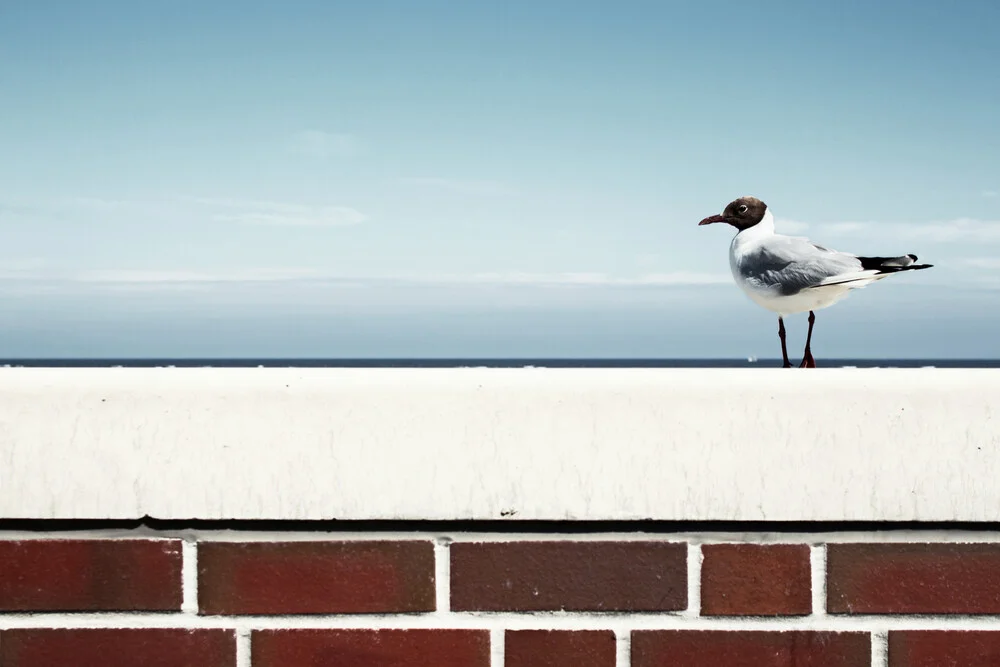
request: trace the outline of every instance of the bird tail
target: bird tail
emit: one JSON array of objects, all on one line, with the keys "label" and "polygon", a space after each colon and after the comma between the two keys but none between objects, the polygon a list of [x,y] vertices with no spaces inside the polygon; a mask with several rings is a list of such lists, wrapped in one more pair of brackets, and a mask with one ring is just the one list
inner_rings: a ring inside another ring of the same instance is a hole
[{"label": "bird tail", "polygon": [[916,264],[917,256],[912,254],[908,254],[897,257],[858,257],[862,265],[862,269],[876,271],[878,275],[900,272],[900,271],[917,270],[930,268],[934,265],[928,264]]},{"label": "bird tail", "polygon": [[813,286],[812,289],[820,289],[835,285],[847,285],[853,288],[859,288],[898,272],[930,268],[934,265],[926,264],[916,264],[917,256],[912,254],[908,254],[898,257],[856,257],[862,263],[862,271],[832,276]]}]

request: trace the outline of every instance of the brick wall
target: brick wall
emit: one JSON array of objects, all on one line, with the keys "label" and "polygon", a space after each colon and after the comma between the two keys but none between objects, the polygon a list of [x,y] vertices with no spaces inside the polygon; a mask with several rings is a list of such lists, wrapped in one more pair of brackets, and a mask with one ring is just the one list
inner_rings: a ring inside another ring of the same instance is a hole
[{"label": "brick wall", "polygon": [[824,534],[621,534],[563,535],[284,532],[272,533],[213,531],[143,534],[109,531],[99,534],[0,533],[0,667],[148,665],[152,667],[751,667],[983,667],[1000,665],[1000,542],[992,533]]}]

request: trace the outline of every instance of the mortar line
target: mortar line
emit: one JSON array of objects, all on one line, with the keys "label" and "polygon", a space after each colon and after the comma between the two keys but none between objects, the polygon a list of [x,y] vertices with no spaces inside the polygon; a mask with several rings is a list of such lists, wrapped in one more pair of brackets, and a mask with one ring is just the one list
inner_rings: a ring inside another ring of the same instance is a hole
[{"label": "mortar line", "polygon": [[441,537],[436,540],[434,545],[436,608],[438,613],[445,614],[450,612],[450,579],[451,575],[450,548],[450,539],[446,537]]},{"label": "mortar line", "polygon": [[921,630],[1000,630],[1000,615],[879,616],[841,615],[786,617],[687,617],[680,614],[616,613],[472,613],[466,612],[378,615],[199,616],[181,613],[128,612],[124,613],[69,613],[40,613],[0,614],[0,630],[21,628],[96,629],[119,628],[161,628],[255,630],[304,629],[395,629],[560,630],[742,630],[859,632]]},{"label": "mortar line", "polygon": [[502,627],[498,628],[492,628],[490,631],[490,667],[504,667],[505,663],[505,629]]},{"label": "mortar line", "polygon": [[631,630],[627,629],[620,629],[615,631],[616,643],[616,667],[631,667]]},{"label": "mortar line", "polygon": [[197,615],[199,609],[198,594],[198,558],[197,543],[193,540],[183,540],[182,545],[182,602],[181,609],[184,613]]},{"label": "mortar line", "polygon": [[251,653],[251,630],[248,628],[237,628],[236,633],[236,663],[235,667],[251,667],[252,658]]},{"label": "mortar line", "polygon": [[882,631],[873,631],[871,634],[871,643],[872,667],[888,667],[889,663],[888,648],[888,632]]},{"label": "mortar line", "polygon": [[690,541],[687,548],[687,591],[688,605],[683,615],[690,618],[698,618],[701,613],[701,584],[703,553],[700,542]]},{"label": "mortar line", "polygon": [[810,546],[810,563],[812,602],[812,615],[820,617],[827,616],[827,549],[825,544]]}]

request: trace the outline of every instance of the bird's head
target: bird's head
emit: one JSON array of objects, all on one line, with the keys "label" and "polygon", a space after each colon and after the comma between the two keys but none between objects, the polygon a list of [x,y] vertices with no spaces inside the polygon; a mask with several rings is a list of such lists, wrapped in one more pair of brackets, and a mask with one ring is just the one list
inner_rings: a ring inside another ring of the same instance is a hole
[{"label": "bird's head", "polygon": [[764,217],[768,208],[764,202],[752,196],[745,196],[737,199],[728,204],[721,215],[712,215],[701,220],[698,225],[705,225],[722,222],[729,224],[741,231],[758,224]]}]

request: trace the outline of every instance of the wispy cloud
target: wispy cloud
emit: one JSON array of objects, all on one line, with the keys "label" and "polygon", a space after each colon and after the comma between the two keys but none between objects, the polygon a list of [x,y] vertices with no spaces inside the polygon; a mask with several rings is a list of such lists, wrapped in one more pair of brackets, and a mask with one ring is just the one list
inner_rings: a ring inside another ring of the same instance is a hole
[{"label": "wispy cloud", "polygon": [[633,277],[616,277],[604,273],[584,272],[544,273],[479,273],[463,277],[458,275],[452,279],[457,282],[471,282],[516,285],[556,285],[579,286],[670,286],[693,285],[712,285],[729,283],[732,279],[729,275],[691,272],[651,273]]},{"label": "wispy cloud", "polygon": [[967,258],[961,262],[969,267],[991,270],[1000,270],[1000,258]]},{"label": "wispy cloud", "polygon": [[180,269],[64,269],[35,260],[0,262],[0,281],[42,281],[71,284],[88,284],[96,286],[185,284],[284,283],[291,282],[361,286],[370,285],[430,286],[439,285],[521,286],[608,287],[667,287],[727,284],[732,281],[729,275],[692,272],[652,273],[628,277],[615,276],[598,272],[533,273],[529,272],[483,272],[468,274],[430,273],[358,276],[341,274],[324,269],[293,267],[243,268],[224,270]]},{"label": "wispy cloud", "polygon": [[109,199],[93,197],[72,197],[64,200],[63,204],[68,207],[99,212],[113,212],[126,210],[134,206],[134,202],[124,199]]},{"label": "wispy cloud", "polygon": [[619,277],[593,272],[535,273],[523,272],[483,272],[471,274],[402,274],[375,276],[344,275],[318,269],[284,268],[269,268],[214,272],[190,271],[145,271],[141,270],[87,271],[74,275],[73,280],[84,282],[277,282],[297,281],[348,283],[358,285],[368,284],[431,285],[478,285],[538,286],[657,286],[712,285],[732,282],[729,275],[686,272],[649,274],[633,277]]},{"label": "wispy cloud", "polygon": [[298,132],[288,140],[288,148],[291,152],[317,158],[344,157],[354,156],[361,152],[362,144],[358,138],[350,134],[342,133],[333,133],[320,130],[311,129]]},{"label": "wispy cloud", "polygon": [[312,227],[335,227],[356,225],[368,220],[366,215],[353,207],[328,204],[311,204],[219,197],[201,197],[183,195],[130,199],[115,199],[91,197],[71,197],[42,202],[23,202],[16,206],[4,205],[5,218],[26,224],[53,219],[77,222],[84,219],[136,224],[147,222],[166,223],[181,220],[205,223],[215,222],[256,225]]},{"label": "wispy cloud", "polygon": [[477,196],[508,196],[516,194],[516,190],[508,185],[498,181],[488,180],[472,180],[436,177],[404,177],[399,180],[403,185],[419,188],[425,191]]},{"label": "wispy cloud", "polygon": [[1000,241],[1000,221],[991,221],[967,218],[961,218],[944,222],[919,225],[898,226],[900,233],[907,233],[914,237],[944,242],[966,241],[989,242]]},{"label": "wispy cloud", "polygon": [[281,282],[295,280],[313,279],[325,275],[320,271],[309,269],[283,268],[261,268],[257,269],[241,269],[226,271],[174,270],[122,269],[100,270],[84,270],[69,275],[68,279],[75,282],[94,283],[229,283],[252,282]]},{"label": "wispy cloud", "polygon": [[340,206],[315,206],[265,201],[214,199],[197,199],[198,203],[216,209],[211,215],[211,219],[215,221],[257,225],[316,227],[352,226],[363,222],[368,218],[355,208]]},{"label": "wispy cloud", "polygon": [[827,235],[852,235],[862,233],[874,229],[875,225],[871,223],[851,222],[837,222],[833,223],[825,223],[815,226],[820,233]]},{"label": "wispy cloud", "polygon": [[969,218],[959,218],[944,221],[913,223],[846,222],[821,224],[816,226],[817,241],[822,236],[889,236],[900,239],[921,240],[944,243],[957,242],[979,242],[984,243],[1000,241],[1000,220],[985,220]]},{"label": "wispy cloud", "polygon": [[1000,192],[993,190],[985,190],[981,193],[984,198],[995,198],[1000,196]]},{"label": "wispy cloud", "polygon": [[37,258],[15,258],[11,259],[0,259],[0,280],[21,279],[35,275],[40,271],[44,269],[45,264],[44,260]]},{"label": "wispy cloud", "polygon": [[778,218],[775,219],[775,228],[779,233],[788,234],[796,234],[805,232],[809,228],[809,224],[804,222],[793,220]]}]

